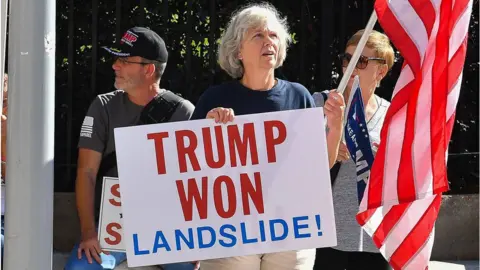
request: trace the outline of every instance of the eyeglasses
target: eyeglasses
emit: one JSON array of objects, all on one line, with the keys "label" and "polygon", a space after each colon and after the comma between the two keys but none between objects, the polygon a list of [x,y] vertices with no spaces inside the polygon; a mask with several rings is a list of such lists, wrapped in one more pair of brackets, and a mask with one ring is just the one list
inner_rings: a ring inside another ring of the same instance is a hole
[{"label": "eyeglasses", "polygon": [[154,62],[142,62],[130,61],[123,57],[115,57],[113,58],[113,62],[114,64],[117,60],[122,64],[128,64],[126,63],[133,64],[138,64],[143,65],[154,64]]},{"label": "eyeglasses", "polygon": [[[386,60],[382,58],[370,57],[365,56],[361,55],[359,58],[357,63],[356,66],[357,69],[365,69],[368,65],[369,61],[377,61],[383,64],[386,64]],[[352,57],[352,55],[348,53],[343,53],[339,55],[339,58],[342,64],[342,67],[347,67]]]}]

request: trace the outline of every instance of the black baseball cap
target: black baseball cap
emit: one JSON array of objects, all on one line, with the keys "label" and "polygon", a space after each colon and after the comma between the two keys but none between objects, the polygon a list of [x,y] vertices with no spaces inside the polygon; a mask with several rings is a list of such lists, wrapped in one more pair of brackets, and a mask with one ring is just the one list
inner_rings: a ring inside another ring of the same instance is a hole
[{"label": "black baseball cap", "polygon": [[168,52],[164,41],[158,34],[151,30],[143,27],[133,27],[125,32],[118,45],[110,47],[102,47],[110,53],[118,57],[123,57],[138,56],[149,60],[167,63],[168,57]]}]

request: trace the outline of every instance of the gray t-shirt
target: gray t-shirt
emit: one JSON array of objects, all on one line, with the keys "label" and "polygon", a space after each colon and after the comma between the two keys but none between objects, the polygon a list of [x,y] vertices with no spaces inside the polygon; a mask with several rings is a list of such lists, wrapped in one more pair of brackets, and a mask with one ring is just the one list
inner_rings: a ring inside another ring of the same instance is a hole
[{"label": "gray t-shirt", "polygon": [[[333,199],[337,233],[337,246],[333,248],[344,251],[355,251],[379,253],[378,249],[373,242],[370,236],[364,232],[355,219],[359,209],[357,194],[356,164],[350,159],[341,163],[333,188]],[[387,110],[390,103],[382,98],[375,96],[379,105],[377,110],[367,124],[368,129],[374,155],[375,155],[380,141],[380,133]],[[314,99],[318,108],[324,105],[324,96],[318,92],[313,94]]]},{"label": "gray t-shirt", "polygon": [[[115,150],[114,133],[114,129],[120,127],[132,126],[137,124],[143,107],[132,102],[128,97],[127,93],[122,90],[115,91],[103,94],[97,96],[90,106],[82,124],[79,139],[78,147],[89,149],[102,153],[103,158]],[[194,110],[194,105],[187,100],[183,100],[178,106],[169,121],[170,122],[189,120]],[[101,195],[102,183],[96,183],[95,207],[97,212],[100,205],[100,199]],[[105,176],[118,177],[117,167],[109,170]]]}]

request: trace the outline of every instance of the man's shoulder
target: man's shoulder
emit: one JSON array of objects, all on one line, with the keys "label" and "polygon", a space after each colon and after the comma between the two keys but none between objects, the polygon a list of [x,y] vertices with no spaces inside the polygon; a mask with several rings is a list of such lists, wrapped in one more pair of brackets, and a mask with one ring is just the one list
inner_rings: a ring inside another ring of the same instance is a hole
[{"label": "man's shoulder", "polygon": [[189,110],[193,111],[195,107],[192,102],[186,99],[182,98],[182,99],[179,103],[179,107],[185,110]]},{"label": "man's shoulder", "polygon": [[164,90],[146,106],[159,106],[171,108],[176,108],[176,110],[180,109],[186,105],[184,104],[191,104],[188,100],[183,97],[180,93],[176,93],[170,90]]},{"label": "man's shoulder", "polygon": [[174,111],[169,120],[169,122],[182,121],[189,120],[195,108],[195,107],[190,101],[178,94],[171,91],[168,91],[170,101],[177,103],[177,104]]},{"label": "man's shoulder", "polygon": [[117,100],[121,100],[126,97],[126,92],[125,92],[122,90],[117,90],[97,95],[97,99],[100,101],[103,106],[107,106],[106,105],[116,101]]},{"label": "man's shoulder", "polygon": [[180,93],[177,93],[170,90],[165,90],[158,95],[167,101],[172,102],[178,102],[180,103],[186,100]]}]

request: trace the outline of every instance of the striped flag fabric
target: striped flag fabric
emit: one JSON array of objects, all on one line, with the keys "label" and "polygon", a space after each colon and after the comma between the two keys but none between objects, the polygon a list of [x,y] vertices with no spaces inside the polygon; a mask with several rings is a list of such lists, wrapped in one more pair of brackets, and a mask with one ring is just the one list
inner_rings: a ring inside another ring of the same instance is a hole
[{"label": "striped flag fabric", "polygon": [[376,0],[375,9],[380,25],[404,58],[404,64],[393,93],[391,104],[388,110],[381,133],[381,142],[373,164],[370,177],[357,216],[357,221],[372,238],[383,255],[394,269],[428,269],[434,238],[434,227],[440,207],[442,193],[448,190],[446,163],[448,154],[448,146],[455,118],[455,111],[459,96],[466,53],[468,28],[472,9],[472,0]]}]

